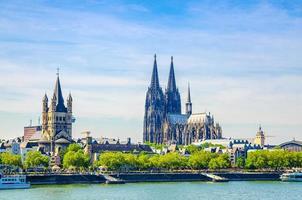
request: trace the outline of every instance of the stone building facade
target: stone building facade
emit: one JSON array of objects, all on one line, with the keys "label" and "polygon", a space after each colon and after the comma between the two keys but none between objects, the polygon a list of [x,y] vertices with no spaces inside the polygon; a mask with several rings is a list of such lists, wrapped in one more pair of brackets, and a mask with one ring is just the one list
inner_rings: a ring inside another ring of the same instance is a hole
[{"label": "stone building facade", "polygon": [[47,94],[43,97],[42,104],[42,133],[41,139],[39,142],[39,147],[43,149],[43,151],[47,153],[51,153],[58,152],[59,149],[64,148],[69,145],[72,141],[72,124],[73,120],[72,113],[72,102],[73,100],[71,94],[68,95],[66,106],[65,106],[60,83],[59,74],[57,74],[57,78],[53,95],[49,104]]},{"label": "stone building facade", "polygon": [[211,113],[202,113],[192,114],[192,106],[190,90],[190,85],[188,88],[187,100],[185,104],[185,113],[181,114],[181,97],[177,87],[174,69],[173,57],[171,57],[171,62],[167,88],[164,94],[159,82],[158,71],[156,57],[155,55],[150,87],[149,85],[146,96],[144,121],[143,136],[143,141],[160,144],[183,144],[185,145],[202,140],[213,139],[218,139],[222,138],[222,130],[219,124],[214,122],[214,117],[209,114]]}]

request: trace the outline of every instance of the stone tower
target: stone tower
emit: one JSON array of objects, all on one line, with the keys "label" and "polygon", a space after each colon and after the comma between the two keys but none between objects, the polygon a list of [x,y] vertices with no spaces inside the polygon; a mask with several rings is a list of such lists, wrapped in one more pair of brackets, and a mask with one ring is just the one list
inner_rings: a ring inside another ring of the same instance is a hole
[{"label": "stone tower", "polygon": [[257,133],[255,138],[254,143],[261,146],[262,148],[265,144],[265,136],[261,126],[260,124],[259,129]]},{"label": "stone tower", "polygon": [[165,115],[165,102],[164,95],[159,83],[158,73],[157,66],[156,56],[155,54],[154,59],[153,71],[152,74],[151,83],[147,90],[145,106],[144,124],[143,133],[143,142],[160,143],[162,143],[162,125]]},{"label": "stone tower", "polygon": [[181,114],[181,101],[180,94],[176,85],[175,75],[174,71],[173,56],[171,58],[170,72],[169,75],[167,88],[165,94],[165,98],[166,114]]},{"label": "stone tower", "polygon": [[42,114],[42,136],[39,145],[44,147],[45,152],[54,152],[56,146],[65,146],[72,141],[72,98],[70,93],[67,99],[67,107],[65,106],[63,97],[61,87],[59,76],[59,73],[57,73],[57,78],[54,91],[53,96],[51,100],[50,105],[48,105],[48,98],[46,94],[43,99]]},{"label": "stone tower", "polygon": [[187,93],[188,97],[187,95],[186,109],[186,113],[189,117],[192,113],[192,106],[191,99],[190,90],[190,86],[188,83],[188,95]]}]

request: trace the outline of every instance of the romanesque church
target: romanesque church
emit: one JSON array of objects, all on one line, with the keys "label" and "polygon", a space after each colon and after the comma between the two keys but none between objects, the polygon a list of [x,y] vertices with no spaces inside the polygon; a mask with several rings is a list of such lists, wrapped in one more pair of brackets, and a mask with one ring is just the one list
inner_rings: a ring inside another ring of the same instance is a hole
[{"label": "romanesque church", "polygon": [[42,134],[41,138],[39,142],[39,147],[46,153],[55,153],[62,149],[66,148],[69,144],[73,142],[72,137],[72,125],[73,121],[72,112],[72,102],[73,100],[71,94],[68,95],[66,106],[65,106],[59,77],[59,73],[57,73],[57,78],[54,91],[49,105],[48,102],[48,98],[46,94],[43,98],[42,103]]},{"label": "romanesque church", "polygon": [[171,62],[167,88],[164,93],[159,83],[159,79],[157,66],[156,55],[155,55],[150,87],[149,85],[146,96],[144,121],[143,136],[143,141],[160,144],[181,144],[186,145],[203,140],[210,139],[218,139],[222,138],[222,130],[219,124],[214,122],[214,117],[209,114],[211,113],[192,113],[192,107],[190,91],[190,87],[188,86],[187,100],[185,106],[185,113],[182,115],[181,106],[181,99],[179,91],[177,87],[174,70],[173,57],[171,57]]}]

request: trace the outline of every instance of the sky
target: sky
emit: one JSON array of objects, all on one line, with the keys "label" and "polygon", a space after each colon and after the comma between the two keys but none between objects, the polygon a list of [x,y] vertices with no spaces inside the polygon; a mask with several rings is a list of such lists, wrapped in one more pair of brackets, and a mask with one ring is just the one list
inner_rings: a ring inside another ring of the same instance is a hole
[{"label": "sky", "polygon": [[266,143],[277,144],[294,139],[302,141],[302,2],[298,0],[287,0],[206,1],[156,0],[152,1],[90,0],[83,1],[69,0],[47,0],[10,1],[0,0],[0,138],[11,138],[23,135],[23,127],[29,125],[31,119],[36,125],[42,110],[42,98],[45,93],[52,95],[56,78],[56,69],[60,67],[60,77],[65,100],[70,91],[73,97],[73,111],[76,121],[73,125],[73,137],[81,137],[81,132],[90,130],[93,137],[111,137],[123,140],[130,136],[134,142],[142,141],[145,94],[150,83],[154,54],[157,54],[160,82],[163,89],[167,85],[170,61],[170,56],[174,56],[174,65],[178,88],[181,93],[183,109],[187,91],[187,85],[190,81],[193,112],[211,112],[223,128],[223,136],[237,138],[254,138],[260,123],[268,137]]}]

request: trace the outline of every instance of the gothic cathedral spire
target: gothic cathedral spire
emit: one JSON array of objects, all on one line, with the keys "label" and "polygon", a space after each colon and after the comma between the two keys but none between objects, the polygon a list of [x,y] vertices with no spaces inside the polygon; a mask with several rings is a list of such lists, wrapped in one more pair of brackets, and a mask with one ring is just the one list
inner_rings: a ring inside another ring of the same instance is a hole
[{"label": "gothic cathedral spire", "polygon": [[171,60],[170,71],[168,81],[168,83],[165,96],[166,104],[166,114],[181,114],[181,102],[180,95],[178,89],[176,85],[175,75],[174,68],[173,60],[173,56],[172,55]]},{"label": "gothic cathedral spire", "polygon": [[158,72],[157,67],[156,54],[154,57],[154,62],[152,75],[151,80],[151,84],[147,91],[145,105],[144,125],[143,132],[143,141],[145,142],[158,143],[162,143],[162,124],[165,114],[165,104],[164,95],[162,90],[159,84]]},{"label": "gothic cathedral spire", "polygon": [[174,90],[175,92],[177,88],[176,87],[176,83],[174,70],[173,57],[172,55],[171,57],[170,71],[169,75],[168,82],[167,90],[173,92]]},{"label": "gothic cathedral spire", "polygon": [[154,56],[153,73],[152,71],[151,83],[150,87],[154,89],[158,89],[160,87],[159,83],[158,72],[157,66],[156,53]]}]

